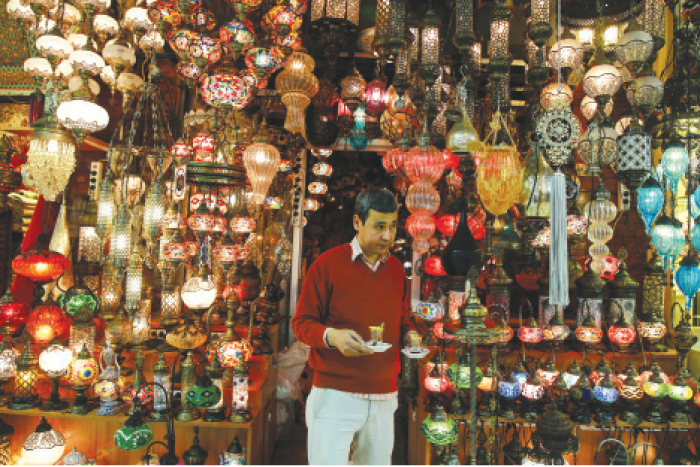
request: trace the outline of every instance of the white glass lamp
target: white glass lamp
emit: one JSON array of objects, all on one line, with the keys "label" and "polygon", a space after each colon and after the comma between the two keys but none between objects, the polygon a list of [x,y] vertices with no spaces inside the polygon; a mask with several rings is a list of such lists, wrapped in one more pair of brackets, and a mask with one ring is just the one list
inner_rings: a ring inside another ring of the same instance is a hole
[{"label": "white glass lamp", "polygon": [[24,442],[21,451],[20,463],[27,465],[50,465],[54,464],[63,456],[65,449],[65,437],[51,426],[43,416],[42,419],[36,429]]}]

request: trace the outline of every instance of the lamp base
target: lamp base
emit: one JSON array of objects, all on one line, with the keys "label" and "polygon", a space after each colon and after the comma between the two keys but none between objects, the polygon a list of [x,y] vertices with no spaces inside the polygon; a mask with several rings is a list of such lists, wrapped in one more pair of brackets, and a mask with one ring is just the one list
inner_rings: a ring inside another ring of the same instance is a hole
[{"label": "lamp base", "polygon": [[647,414],[645,417],[645,421],[656,424],[662,424],[666,423],[667,419],[662,412],[661,407],[660,401],[654,398],[652,398]]},{"label": "lamp base", "polygon": [[600,410],[596,414],[595,418],[596,422],[600,425],[611,425],[615,423],[615,419],[614,414],[610,408],[608,404],[601,404]]},{"label": "lamp base", "polygon": [[91,404],[87,403],[82,403],[78,405],[74,405],[67,410],[66,413],[73,414],[81,415],[85,415],[89,413],[92,409],[92,408]]},{"label": "lamp base", "polygon": [[154,410],[150,413],[149,417],[149,421],[156,422],[163,422],[167,420],[167,414],[164,410],[164,412],[159,412]]},{"label": "lamp base", "polygon": [[195,420],[200,418],[200,417],[199,413],[195,410],[184,409],[179,412],[176,418],[177,421],[188,422]]},{"label": "lamp base", "polygon": [[630,425],[635,425],[639,424],[642,420],[642,417],[637,413],[636,413],[629,411],[625,411],[619,418],[621,422],[632,424]]},{"label": "lamp base", "polygon": [[232,411],[227,420],[232,423],[246,423],[252,420],[252,415],[248,409],[247,411],[238,413]]},{"label": "lamp base", "polygon": [[122,411],[122,406],[120,402],[116,401],[103,401],[98,409],[97,408],[96,414],[100,416],[110,416],[118,414]]},{"label": "lamp base", "polygon": [[202,418],[204,422],[221,422],[226,420],[226,416],[225,409],[222,408],[222,410],[215,412],[205,411]]},{"label": "lamp base", "polygon": [[37,395],[32,398],[13,398],[7,405],[9,409],[14,410],[27,410],[32,409],[37,407],[41,405],[41,400]]},{"label": "lamp base", "polygon": [[47,400],[40,406],[40,410],[45,411],[62,411],[68,408],[70,404],[68,401],[60,400]]}]

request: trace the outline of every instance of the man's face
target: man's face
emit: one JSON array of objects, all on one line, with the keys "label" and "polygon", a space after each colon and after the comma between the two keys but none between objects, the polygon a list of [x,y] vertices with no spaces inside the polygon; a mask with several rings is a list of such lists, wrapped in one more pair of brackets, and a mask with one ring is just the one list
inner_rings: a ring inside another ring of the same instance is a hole
[{"label": "man's face", "polygon": [[395,240],[398,218],[398,212],[386,213],[381,213],[370,209],[367,219],[362,223],[358,215],[353,216],[353,223],[354,227],[357,231],[358,242],[366,256],[379,258],[389,251]]}]

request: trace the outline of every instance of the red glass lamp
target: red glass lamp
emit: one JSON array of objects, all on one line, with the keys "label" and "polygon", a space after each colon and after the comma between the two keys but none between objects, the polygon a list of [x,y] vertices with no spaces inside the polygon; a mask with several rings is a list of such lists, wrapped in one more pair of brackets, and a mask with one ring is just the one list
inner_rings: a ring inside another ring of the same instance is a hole
[{"label": "red glass lamp", "polygon": [[544,336],[543,330],[539,326],[532,316],[529,321],[524,325],[520,327],[518,331],[518,335],[521,341],[526,344],[530,344],[534,345],[542,341]]},{"label": "red glass lamp", "polygon": [[442,266],[442,261],[440,256],[431,256],[425,260],[424,265],[424,269],[427,274],[434,276],[445,276],[447,275]]},{"label": "red glass lamp", "polygon": [[442,152],[445,160],[445,169],[454,169],[458,167],[460,161],[459,157],[454,154],[448,149],[444,149]]},{"label": "red glass lamp", "polygon": [[597,344],[602,340],[603,332],[600,328],[598,328],[594,320],[591,316],[588,316],[580,326],[578,326],[575,333],[578,340],[588,346],[593,346]]},{"label": "red glass lamp", "polygon": [[65,334],[69,327],[69,322],[64,313],[59,307],[49,303],[48,304],[37,306],[29,316],[26,327],[29,334],[36,343],[45,344],[49,342],[54,338]]},{"label": "red glass lamp", "polygon": [[48,236],[42,232],[38,237],[35,247],[23,253],[15,258],[12,263],[12,268],[15,273],[25,277],[36,286],[34,292],[35,304],[39,304],[44,294],[43,285],[53,281],[60,277],[69,267],[69,261],[65,256],[59,253],[48,250]]},{"label": "red glass lamp", "polygon": [[21,334],[27,321],[31,308],[28,304],[16,301],[11,291],[11,287],[9,287],[5,295],[0,301],[0,327],[4,327],[11,335],[16,337]]},{"label": "red glass lamp", "polygon": [[458,222],[458,217],[455,215],[447,214],[442,216],[437,220],[436,224],[436,228],[444,235],[452,237],[457,228]]},{"label": "red glass lamp", "polygon": [[636,338],[636,330],[622,317],[618,324],[609,328],[608,333],[611,342],[617,345],[621,349],[627,348]]},{"label": "red glass lamp", "polygon": [[382,79],[376,79],[368,84],[365,94],[365,110],[366,114],[372,117],[380,117],[387,107],[389,96],[386,87],[386,80]]}]

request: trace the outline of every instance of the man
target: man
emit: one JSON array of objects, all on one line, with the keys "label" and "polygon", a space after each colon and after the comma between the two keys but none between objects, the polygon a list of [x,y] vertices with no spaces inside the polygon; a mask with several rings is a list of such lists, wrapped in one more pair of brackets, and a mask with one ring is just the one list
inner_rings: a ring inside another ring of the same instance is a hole
[{"label": "man", "polygon": [[[311,347],[309,363],[314,370],[314,385],[307,401],[306,418],[308,429],[308,458],[311,465],[347,464],[351,445],[356,435],[356,442],[353,458],[354,464],[373,465],[390,465],[394,441],[394,413],[398,405],[396,380],[400,369],[399,351],[402,342],[408,341],[408,333],[416,333],[409,319],[410,289],[407,285],[403,267],[399,260],[389,254],[389,249],[394,243],[398,219],[398,206],[394,195],[386,189],[372,188],[360,193],[356,200],[353,222],[357,234],[351,243],[342,245],[323,253],[310,268],[291,324],[297,339]],[[383,341],[392,346],[383,352],[372,351],[366,343],[370,337],[369,327],[383,325]]]}]

